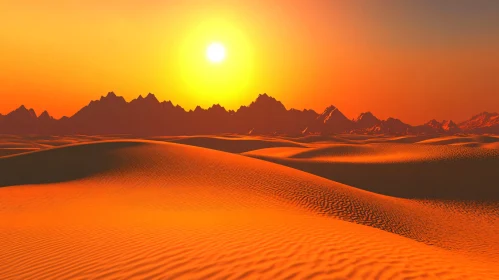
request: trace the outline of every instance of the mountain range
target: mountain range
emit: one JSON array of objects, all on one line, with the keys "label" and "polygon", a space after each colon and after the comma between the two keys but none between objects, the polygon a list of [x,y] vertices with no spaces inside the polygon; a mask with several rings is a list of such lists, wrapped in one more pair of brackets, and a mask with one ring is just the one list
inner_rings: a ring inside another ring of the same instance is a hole
[{"label": "mountain range", "polygon": [[412,126],[394,118],[381,120],[369,112],[362,113],[356,119],[348,119],[336,106],[329,106],[320,114],[312,110],[287,109],[281,102],[266,94],[260,94],[249,106],[242,106],[236,111],[226,109],[218,104],[205,109],[198,106],[193,110],[187,111],[178,105],[174,105],[169,101],[160,102],[151,92],[145,97],[140,96],[129,102],[111,92],[97,100],[92,101],[72,116],[55,119],[46,111],[37,116],[34,110],[22,106],[6,115],[0,115],[0,134],[36,134],[57,135],[80,134],[94,135],[109,134],[125,134],[141,136],[170,135],[218,134],[227,133],[269,135],[337,134],[342,133],[403,135],[410,134],[499,134],[499,114],[486,112],[480,113],[461,123],[457,124],[450,120],[441,122],[432,120],[422,125]]}]

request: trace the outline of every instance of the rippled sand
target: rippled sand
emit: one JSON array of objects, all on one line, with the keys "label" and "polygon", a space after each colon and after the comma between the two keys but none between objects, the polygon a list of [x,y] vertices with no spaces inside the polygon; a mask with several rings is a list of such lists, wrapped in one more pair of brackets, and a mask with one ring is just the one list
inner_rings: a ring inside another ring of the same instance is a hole
[{"label": "rippled sand", "polygon": [[[166,279],[286,279],[355,279],[428,278],[451,279],[499,279],[499,215],[496,200],[487,202],[408,199],[372,192],[268,161],[277,160],[332,164],[339,150],[342,156],[369,154],[384,149],[381,154],[407,148],[429,154],[409,163],[438,162],[444,167],[446,162],[467,161],[469,166],[496,160],[495,153],[466,151],[458,154],[442,150],[424,150],[432,145],[408,146],[387,145],[383,148],[339,146],[333,147],[329,144],[306,144],[262,138],[257,140],[234,138],[232,149],[244,151],[239,145],[254,145],[257,149],[241,154],[212,150],[225,147],[210,140],[211,149],[164,142],[136,140],[117,140],[65,145],[34,152],[0,158],[0,279],[7,279]],[[386,162],[346,162],[340,164],[379,165]],[[266,161],[249,157],[245,153],[254,153],[266,157]],[[404,163],[399,161],[382,167],[397,166]],[[357,172],[349,175],[360,177],[367,175]],[[450,147],[451,151],[470,147]],[[452,197],[452,187],[446,192]],[[326,160],[318,159],[326,153]]]}]

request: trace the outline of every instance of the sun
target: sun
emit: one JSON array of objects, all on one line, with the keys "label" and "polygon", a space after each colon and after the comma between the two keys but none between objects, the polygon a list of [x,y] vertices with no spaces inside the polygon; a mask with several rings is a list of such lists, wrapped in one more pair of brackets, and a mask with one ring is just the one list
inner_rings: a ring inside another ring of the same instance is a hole
[{"label": "sun", "polygon": [[225,59],[226,53],[225,47],[220,43],[216,42],[212,43],[207,47],[206,54],[208,60],[213,63],[218,63],[222,62]]},{"label": "sun", "polygon": [[185,32],[181,32],[183,36],[176,45],[175,64],[165,60],[164,64],[172,66],[171,70],[178,74],[172,76],[178,81],[175,89],[185,95],[192,105],[199,105],[207,108],[217,103],[235,107],[249,100],[248,94],[253,86],[252,82],[255,76],[255,59],[254,43],[245,30],[240,28],[237,20],[228,20],[220,17],[209,19],[187,25]]}]

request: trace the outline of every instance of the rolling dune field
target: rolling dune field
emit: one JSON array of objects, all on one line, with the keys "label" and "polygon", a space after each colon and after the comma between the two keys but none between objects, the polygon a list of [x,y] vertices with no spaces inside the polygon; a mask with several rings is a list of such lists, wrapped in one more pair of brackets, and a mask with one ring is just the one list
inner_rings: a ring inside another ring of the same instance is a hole
[{"label": "rolling dune field", "polygon": [[0,279],[499,279],[499,209],[497,192],[499,152],[493,149],[428,143],[375,142],[366,138],[332,141],[236,136],[213,137],[207,136],[157,138],[153,140],[121,139],[128,137],[82,137],[34,139],[2,139],[6,143],[24,143],[17,148],[37,147],[32,151],[0,157]]}]

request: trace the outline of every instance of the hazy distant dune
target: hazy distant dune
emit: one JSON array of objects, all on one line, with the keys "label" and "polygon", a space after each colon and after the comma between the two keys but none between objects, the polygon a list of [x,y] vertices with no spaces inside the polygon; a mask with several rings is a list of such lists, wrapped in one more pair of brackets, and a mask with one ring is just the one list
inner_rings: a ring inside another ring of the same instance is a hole
[{"label": "hazy distant dune", "polygon": [[407,143],[407,144],[411,143],[415,143],[428,139],[435,137],[436,136],[430,135],[405,135],[403,136],[398,136],[394,137],[386,136],[382,138],[374,138],[374,137],[366,139],[365,143]]},{"label": "hazy distant dune", "polygon": [[282,140],[253,137],[225,137],[203,136],[188,136],[186,137],[181,137],[165,140],[165,141],[208,148],[233,153],[241,153],[253,150],[272,147],[305,147],[299,143],[286,140]]},{"label": "hazy distant dune", "polygon": [[34,144],[29,141],[24,141],[21,139],[19,139],[12,137],[5,136],[3,137],[0,136],[0,157],[12,155],[22,153],[39,150],[39,145]]},{"label": "hazy distant dune", "polygon": [[465,144],[472,147],[480,147],[486,144],[499,142],[499,137],[495,136],[479,135],[472,136],[449,136],[433,138],[418,142],[421,144],[444,145],[460,144],[465,145]]},{"label": "hazy distant dune", "polygon": [[319,143],[323,142],[332,143],[349,143],[353,142],[353,141],[349,139],[343,138],[343,136],[338,136],[330,135],[332,136],[316,135],[306,135],[308,136],[296,137],[297,138],[290,137],[286,137],[285,139],[302,143]]}]

